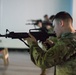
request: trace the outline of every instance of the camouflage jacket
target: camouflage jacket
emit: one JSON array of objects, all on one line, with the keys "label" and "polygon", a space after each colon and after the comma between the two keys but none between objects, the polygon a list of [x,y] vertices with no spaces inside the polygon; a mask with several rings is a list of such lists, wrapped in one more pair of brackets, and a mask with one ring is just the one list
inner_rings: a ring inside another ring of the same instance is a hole
[{"label": "camouflage jacket", "polygon": [[32,60],[34,64],[43,69],[49,68],[56,65],[56,75],[76,75],[76,33],[72,34],[74,33],[64,33],[66,34],[62,34],[61,37],[62,38],[57,39],[59,38],[53,37],[50,39],[48,40],[52,40],[55,44],[54,46],[45,51],[38,46],[37,44],[33,43],[32,44],[30,48],[31,50],[30,49],[31,60]]}]

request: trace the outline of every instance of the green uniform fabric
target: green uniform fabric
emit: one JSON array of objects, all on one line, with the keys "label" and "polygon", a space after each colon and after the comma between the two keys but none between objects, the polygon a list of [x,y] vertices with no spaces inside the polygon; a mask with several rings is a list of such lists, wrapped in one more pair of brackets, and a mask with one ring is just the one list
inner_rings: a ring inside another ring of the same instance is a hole
[{"label": "green uniform fabric", "polygon": [[31,46],[29,43],[30,47],[30,51],[31,59],[35,65],[36,65],[42,69],[45,69],[50,68],[56,65],[56,75],[76,75],[76,33],[64,33],[64,35],[63,33],[59,39],[57,37],[53,37],[48,40],[52,40],[54,42],[54,46],[45,51],[40,48],[36,43],[32,42]]},{"label": "green uniform fabric", "polygon": [[53,27],[51,27],[51,28],[47,30],[48,35],[49,34],[54,32],[53,29]]}]

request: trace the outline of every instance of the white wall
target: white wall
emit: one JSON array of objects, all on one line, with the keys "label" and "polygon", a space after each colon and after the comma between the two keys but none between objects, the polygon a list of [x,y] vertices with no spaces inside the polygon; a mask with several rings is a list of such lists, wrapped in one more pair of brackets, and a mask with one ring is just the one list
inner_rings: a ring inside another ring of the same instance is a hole
[{"label": "white wall", "polygon": [[0,1],[0,30],[1,28],[1,0]]},{"label": "white wall", "polygon": [[[55,14],[60,11],[66,11],[70,13],[72,16],[72,0],[0,0],[1,2],[1,6],[0,10],[1,14],[0,12],[1,16],[1,20],[0,29],[0,33],[5,34],[5,30],[8,29],[11,31],[24,32],[22,31],[27,32],[30,30],[28,29],[35,28],[33,26],[29,25],[28,26],[24,24],[29,21],[26,20],[33,19],[43,19],[43,17],[46,13],[47,14],[50,16],[53,14]],[[22,42],[18,40],[14,40],[1,38],[2,40],[3,46],[12,47],[24,48],[26,47]]]},{"label": "white wall", "polygon": [[73,25],[76,30],[76,0],[73,0]]}]

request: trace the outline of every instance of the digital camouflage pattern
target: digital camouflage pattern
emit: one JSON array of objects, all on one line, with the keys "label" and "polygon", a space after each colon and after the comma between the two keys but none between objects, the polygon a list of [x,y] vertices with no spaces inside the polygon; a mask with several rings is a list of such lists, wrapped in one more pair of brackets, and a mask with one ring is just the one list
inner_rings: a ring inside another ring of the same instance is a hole
[{"label": "digital camouflage pattern", "polygon": [[28,44],[30,45],[30,51],[31,59],[35,65],[36,65],[42,69],[45,69],[50,68],[56,65],[56,75],[76,75],[76,33],[66,33],[62,34],[60,38],[56,38],[56,37],[49,38],[50,41],[51,39],[54,43],[54,46],[45,51],[40,48],[36,43],[32,42],[32,45]]}]

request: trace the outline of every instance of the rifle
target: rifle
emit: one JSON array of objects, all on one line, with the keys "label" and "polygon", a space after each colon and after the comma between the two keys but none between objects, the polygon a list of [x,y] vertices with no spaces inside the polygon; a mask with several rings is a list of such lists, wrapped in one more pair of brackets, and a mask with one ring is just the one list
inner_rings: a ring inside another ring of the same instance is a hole
[{"label": "rifle", "polygon": [[[25,43],[28,47],[30,46],[22,39],[30,37],[28,33],[26,32],[12,32],[14,31],[10,32],[8,31],[10,30],[6,29],[6,34],[4,35],[0,34],[0,37],[10,38],[14,39],[18,39]],[[43,42],[50,36],[54,36],[55,37],[57,36],[53,33],[49,34],[45,31],[43,30],[45,29],[31,29],[30,28],[29,33],[35,37],[38,42],[38,40]],[[34,31],[35,30],[37,31]]]},{"label": "rifle", "polygon": [[38,20],[36,20],[32,19],[27,21],[31,21],[34,22],[43,21],[40,19],[36,19]]},{"label": "rifle", "polygon": [[38,25],[39,22],[43,23],[42,22],[42,20],[29,20],[33,22],[31,23],[26,23],[26,25]]},{"label": "rifle", "polygon": [[52,26],[53,28],[53,26],[52,22],[48,21],[47,23],[47,21],[37,20],[33,22],[32,20],[32,23],[26,23],[26,25],[32,25],[36,26],[40,23],[38,22],[41,22],[43,27],[46,27],[48,25]]}]

